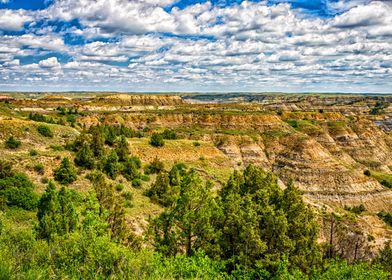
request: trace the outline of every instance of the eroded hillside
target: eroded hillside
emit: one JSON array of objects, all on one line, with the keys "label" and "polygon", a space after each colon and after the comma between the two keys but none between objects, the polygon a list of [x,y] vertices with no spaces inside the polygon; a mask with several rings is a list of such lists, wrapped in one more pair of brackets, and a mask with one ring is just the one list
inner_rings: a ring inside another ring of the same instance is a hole
[{"label": "eroded hillside", "polygon": [[[126,126],[142,133],[141,138],[128,138],[131,152],[147,164],[157,157],[169,166],[177,162],[183,162],[196,169],[205,177],[214,181],[217,189],[227,179],[233,169],[241,169],[252,163],[273,171],[278,175],[283,187],[291,180],[303,191],[307,201],[318,209],[319,213],[334,211],[345,213],[344,207],[353,207],[363,204],[367,211],[357,218],[359,225],[368,235],[375,236],[378,244],[392,237],[392,230],[377,217],[379,211],[392,211],[392,191],[387,181],[392,177],[392,139],[388,129],[390,97],[342,96],[307,96],[293,95],[234,97],[227,104],[213,98],[195,102],[194,98],[162,95],[136,95],[116,94],[114,95],[81,96],[75,97],[49,95],[39,99],[29,96],[7,99],[1,104],[0,137],[2,141],[11,135],[20,138],[23,144],[21,150],[9,152],[2,148],[2,154],[13,161],[16,167],[22,169],[38,163],[45,164],[44,174],[29,173],[37,184],[43,188],[42,178],[51,178],[53,166],[58,165],[61,156],[69,152],[60,147],[90,126],[101,124]],[[149,201],[140,190],[134,190],[137,201],[135,208],[128,211],[133,214],[130,222],[136,224],[161,210]],[[175,131],[179,139],[167,141],[163,148],[154,148],[147,142],[152,133],[162,131],[167,128]],[[46,116],[45,121],[55,130],[55,137],[48,139],[36,134],[36,127],[40,122],[32,120],[31,113]],[[73,186],[79,190],[88,189],[88,180],[80,179]],[[39,156],[32,159],[25,155],[32,149],[39,151]],[[49,117],[57,124],[50,124]]]}]

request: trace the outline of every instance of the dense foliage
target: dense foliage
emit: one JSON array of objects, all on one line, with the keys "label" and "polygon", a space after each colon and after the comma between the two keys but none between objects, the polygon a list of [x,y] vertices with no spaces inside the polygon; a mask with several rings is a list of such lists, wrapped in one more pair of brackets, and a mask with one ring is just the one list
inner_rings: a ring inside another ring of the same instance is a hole
[{"label": "dense foliage", "polygon": [[34,185],[25,174],[19,173],[14,172],[10,163],[5,161],[0,160],[0,204],[11,206],[16,206],[27,210],[31,210],[35,208],[37,204],[38,197],[34,190]]},{"label": "dense foliage", "polygon": [[76,170],[71,162],[68,157],[65,157],[61,162],[59,167],[55,170],[54,171],[54,176],[55,180],[62,184],[66,185],[69,184],[73,183],[77,178]]}]

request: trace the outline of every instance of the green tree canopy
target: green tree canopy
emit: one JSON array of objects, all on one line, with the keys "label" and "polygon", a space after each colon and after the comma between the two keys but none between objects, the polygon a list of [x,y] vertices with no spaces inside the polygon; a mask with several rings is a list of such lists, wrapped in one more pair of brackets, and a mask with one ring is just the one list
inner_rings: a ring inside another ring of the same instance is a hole
[{"label": "green tree canopy", "polygon": [[77,174],[74,166],[68,157],[64,157],[59,167],[55,170],[54,171],[54,176],[55,180],[62,184],[67,185],[73,183],[77,178]]}]

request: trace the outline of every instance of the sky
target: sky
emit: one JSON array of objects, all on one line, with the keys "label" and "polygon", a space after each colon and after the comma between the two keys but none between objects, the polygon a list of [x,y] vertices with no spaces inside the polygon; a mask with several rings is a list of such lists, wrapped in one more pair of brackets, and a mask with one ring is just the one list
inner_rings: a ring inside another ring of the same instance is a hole
[{"label": "sky", "polygon": [[377,1],[365,0],[265,0],[261,1],[223,0],[198,1],[194,0],[0,0],[0,91],[112,91],[135,92],[262,92],[361,92],[392,93],[392,0]]}]

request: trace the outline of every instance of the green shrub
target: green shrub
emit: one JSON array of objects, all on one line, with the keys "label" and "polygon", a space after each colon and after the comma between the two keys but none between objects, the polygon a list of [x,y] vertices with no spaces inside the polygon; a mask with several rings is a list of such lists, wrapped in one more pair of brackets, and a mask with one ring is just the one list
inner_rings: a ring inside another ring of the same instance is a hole
[{"label": "green shrub", "polygon": [[370,169],[369,171],[368,169],[364,171],[364,175],[367,176],[371,176],[371,174]]},{"label": "green shrub", "polygon": [[51,138],[53,137],[53,133],[49,126],[43,124],[38,126],[37,125],[37,130],[42,136]]},{"label": "green shrub", "polygon": [[74,161],[76,165],[90,169],[94,168],[95,162],[94,158],[94,154],[90,147],[87,143],[84,143],[82,147],[76,154]]},{"label": "green shrub", "polygon": [[141,186],[142,184],[142,183],[141,179],[137,178],[134,178],[132,181],[132,186],[137,188]]},{"label": "green shrub", "polygon": [[121,192],[124,188],[124,185],[122,184],[117,184],[116,187],[115,186],[117,192]]},{"label": "green shrub", "polygon": [[169,140],[173,140],[177,139],[177,135],[176,134],[173,130],[167,129],[165,129],[161,134],[164,140],[165,139]]},{"label": "green shrub", "polygon": [[155,147],[160,147],[164,146],[164,139],[162,135],[157,133],[153,133],[153,135],[152,135],[149,143],[151,143],[149,144]]},{"label": "green shrub", "polygon": [[141,166],[141,162],[139,158],[135,157],[130,157],[123,163],[122,172],[123,176],[129,181],[133,181],[132,180],[140,177],[140,173],[139,169]]},{"label": "green shrub", "polygon": [[194,143],[193,141],[193,146],[195,147],[199,147],[201,145],[200,142],[195,141]]},{"label": "green shrub", "polygon": [[153,161],[144,168],[144,173],[148,175],[151,174],[156,174],[164,170],[164,165],[162,161],[161,161],[157,158],[156,157]]},{"label": "green shrub", "polygon": [[121,166],[118,161],[119,161],[119,159],[116,152],[114,150],[104,159],[103,160],[103,170],[106,175],[112,179],[115,179],[118,175],[121,170]]},{"label": "green shrub", "polygon": [[367,210],[363,204],[361,204],[358,206],[349,207],[345,206],[344,209],[358,215],[362,213]]},{"label": "green shrub", "polygon": [[7,178],[5,177],[10,177],[14,175],[14,173],[12,169],[12,164],[10,162],[2,160],[0,160],[0,179]]},{"label": "green shrub", "polygon": [[41,175],[44,174],[45,168],[44,170],[44,165],[40,163],[38,164],[37,164],[33,167],[34,171]]},{"label": "green shrub", "polygon": [[63,151],[66,149],[61,145],[55,144],[51,144],[49,147],[54,151]]},{"label": "green shrub", "polygon": [[381,219],[387,224],[392,227],[392,213],[383,211],[382,211],[377,214],[380,219]]},{"label": "green shrub", "polygon": [[37,156],[38,155],[38,151],[34,149],[32,149],[29,151],[29,155],[32,156]]},{"label": "green shrub", "polygon": [[54,172],[54,176],[55,180],[62,184],[66,185],[69,184],[73,183],[77,178],[77,174],[75,169],[73,165],[67,157],[65,157],[62,161],[60,165]]},{"label": "green shrub", "polygon": [[133,193],[129,191],[125,191],[127,192],[124,192],[120,195],[124,198],[125,202],[125,206],[129,208],[132,207],[133,207]]},{"label": "green shrub", "polygon": [[150,180],[150,176],[146,175],[147,174],[142,174],[140,178],[142,181],[149,182]]},{"label": "green shrub", "polygon": [[4,197],[8,206],[16,206],[27,210],[31,210],[35,208],[37,204],[38,198],[37,194],[34,191],[34,187],[33,183],[29,180],[27,176],[23,174],[18,173],[9,177],[5,177],[0,180],[0,197]]},{"label": "green shrub", "polygon": [[5,142],[6,149],[7,148],[12,149],[16,149],[20,147],[21,145],[21,141],[17,139],[12,136],[10,136]]}]

